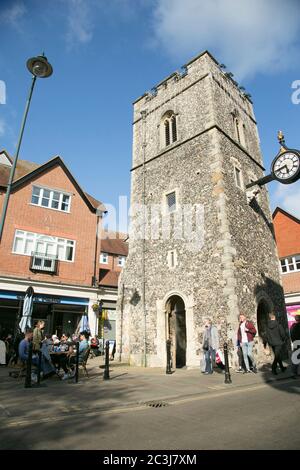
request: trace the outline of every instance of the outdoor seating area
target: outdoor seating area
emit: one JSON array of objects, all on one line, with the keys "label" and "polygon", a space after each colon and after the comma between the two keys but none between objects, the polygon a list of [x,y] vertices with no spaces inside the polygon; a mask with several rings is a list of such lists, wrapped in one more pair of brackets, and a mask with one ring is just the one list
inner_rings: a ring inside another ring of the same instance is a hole
[{"label": "outdoor seating area", "polygon": [[63,381],[74,378],[78,379],[78,374],[82,371],[85,377],[89,377],[87,366],[89,357],[95,357],[101,354],[100,349],[100,343],[97,337],[91,338],[87,315],[83,315],[78,326],[77,331],[72,334],[67,332],[61,334],[59,338],[56,334],[44,334],[46,324],[44,320],[37,320],[32,326],[32,315],[34,291],[30,286],[26,292],[23,305],[22,314],[16,326],[14,334],[8,334],[6,337],[0,338],[0,358],[1,364],[8,367],[8,372],[10,377],[18,379],[26,376],[26,383],[34,384],[51,377],[57,378]]},{"label": "outdoor seating area", "polygon": [[[56,377],[60,380],[67,380],[75,377],[77,363],[78,372],[82,371],[87,378],[88,376],[87,364],[90,354],[90,348],[86,339],[87,333],[83,331],[78,338],[66,338],[64,334],[60,341],[54,334],[53,337],[47,337],[41,342],[41,346],[38,351],[33,349],[31,329],[27,329],[22,340],[19,343],[17,353],[13,351],[6,364],[9,370],[9,376],[18,379],[24,378],[28,372],[28,362],[31,355],[30,368],[30,374],[32,383],[52,377]],[[24,344],[26,349],[25,356],[23,350]]]}]

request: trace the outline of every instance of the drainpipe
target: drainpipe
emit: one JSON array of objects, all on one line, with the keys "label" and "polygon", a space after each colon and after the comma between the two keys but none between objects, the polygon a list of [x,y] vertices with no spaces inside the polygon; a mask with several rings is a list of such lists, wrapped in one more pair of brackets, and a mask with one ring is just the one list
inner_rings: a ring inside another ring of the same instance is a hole
[{"label": "drainpipe", "polygon": [[146,147],[146,124],[147,110],[141,111],[143,123],[143,141],[142,145],[143,151],[143,161],[142,172],[143,176],[142,189],[143,218],[143,227],[142,250],[142,298],[144,321],[144,351],[143,357],[144,367],[147,367],[147,316],[145,298],[145,289],[146,291],[145,282],[146,282],[145,277],[145,238],[146,232],[145,228],[146,228],[145,206],[146,200],[145,188],[146,178],[145,169]]},{"label": "drainpipe", "polygon": [[123,340],[122,342],[123,336],[123,318],[124,300],[124,295],[125,287],[123,282],[122,285],[122,293],[120,310],[121,315],[120,322],[120,336],[119,355],[119,362],[121,362],[122,358],[122,352]]},{"label": "drainpipe", "polygon": [[93,287],[97,287],[97,266],[98,256],[97,258],[98,252],[98,248],[99,228],[99,221],[102,216],[102,211],[99,209],[97,209],[96,212],[97,219],[96,224],[96,239],[95,244],[94,263],[94,267],[93,278],[92,283]]}]

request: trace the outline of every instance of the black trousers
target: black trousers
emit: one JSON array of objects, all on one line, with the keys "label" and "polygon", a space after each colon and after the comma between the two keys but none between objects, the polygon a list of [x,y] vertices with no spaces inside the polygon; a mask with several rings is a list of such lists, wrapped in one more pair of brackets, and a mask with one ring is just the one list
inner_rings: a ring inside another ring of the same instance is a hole
[{"label": "black trousers", "polygon": [[69,360],[67,356],[65,355],[56,355],[58,356],[53,359],[53,355],[52,357],[52,361],[54,364],[58,369],[58,371],[61,367],[63,369],[65,373],[68,373],[68,364]]},{"label": "black trousers", "polygon": [[277,345],[279,346],[272,346],[272,347],[274,354],[274,360],[272,364],[272,370],[275,371],[276,371],[277,365],[279,365],[282,371],[284,368],[282,361],[282,345]]}]

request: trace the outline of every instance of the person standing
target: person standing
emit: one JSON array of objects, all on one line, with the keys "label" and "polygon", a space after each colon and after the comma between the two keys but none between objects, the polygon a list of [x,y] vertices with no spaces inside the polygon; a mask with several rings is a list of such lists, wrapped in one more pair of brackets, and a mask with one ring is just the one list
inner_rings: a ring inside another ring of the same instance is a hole
[{"label": "person standing", "polygon": [[213,374],[213,368],[215,365],[216,356],[216,352],[219,348],[219,337],[217,328],[212,323],[211,319],[206,319],[205,324],[205,331],[204,331],[202,347],[204,353],[205,359],[205,374]]},{"label": "person standing", "polygon": [[33,351],[37,352],[40,351],[41,347],[41,344],[44,338],[43,331],[45,324],[46,323],[42,320],[38,320],[33,332]]},{"label": "person standing", "polygon": [[238,363],[239,367],[236,370],[237,373],[244,373],[247,371],[246,369],[244,360],[243,355],[242,348],[238,340],[237,343],[237,349]]},{"label": "person standing", "polygon": [[253,350],[254,338],[256,334],[256,329],[254,325],[251,321],[247,319],[245,314],[241,313],[239,316],[240,323],[238,328],[237,337],[238,342],[242,349],[243,357],[246,368],[245,373],[251,373],[249,362],[249,358],[252,364],[252,372],[257,373],[256,365],[253,354]]},{"label": "person standing", "polygon": [[286,371],[286,367],[283,366],[282,359],[282,348],[287,337],[283,328],[282,325],[277,322],[275,314],[272,311],[269,315],[269,319],[267,324],[266,333],[266,340],[268,344],[272,347],[274,355],[274,359],[272,365],[272,373],[277,376],[277,365],[279,365],[282,372]]},{"label": "person standing", "polygon": [[[25,336],[23,340],[21,341],[20,342],[18,347],[19,353],[19,357],[21,361],[25,362],[28,360],[29,354],[29,343],[34,340],[33,339],[33,333],[32,329],[28,328],[27,328],[25,332]],[[33,354],[32,357],[32,364],[36,365],[37,367],[38,363],[38,358],[37,356]]]}]

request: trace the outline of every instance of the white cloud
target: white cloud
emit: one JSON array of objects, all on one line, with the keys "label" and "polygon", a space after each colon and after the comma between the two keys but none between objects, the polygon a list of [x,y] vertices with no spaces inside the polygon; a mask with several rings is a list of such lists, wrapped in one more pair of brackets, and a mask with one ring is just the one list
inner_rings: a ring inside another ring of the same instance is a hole
[{"label": "white cloud", "polygon": [[7,24],[8,24],[18,30],[20,29],[20,21],[24,16],[26,13],[26,8],[23,2],[15,2],[7,8],[3,9],[0,13],[0,23]]},{"label": "white cloud", "polygon": [[93,36],[93,31],[94,27],[92,7],[91,2],[87,2],[86,0],[68,0],[68,16],[67,21],[68,21],[66,38],[67,40],[68,47],[71,48],[77,43],[81,43],[85,44],[91,41]]},{"label": "white cloud", "polygon": [[265,73],[278,71],[290,66],[299,56],[296,46],[300,30],[300,0],[225,0],[156,0],[156,7],[154,12],[153,23],[156,45],[161,44],[169,55],[176,60],[187,60],[195,54],[207,49],[217,56],[218,60],[225,63],[239,79],[252,76],[259,72]]},{"label": "white cloud", "polygon": [[275,207],[278,206],[295,216],[300,218],[300,182],[289,185],[278,184],[278,188],[272,198],[273,204],[274,202]]},{"label": "white cloud", "polygon": [[6,124],[3,118],[0,118],[0,137],[3,137],[5,135],[6,129]]}]

